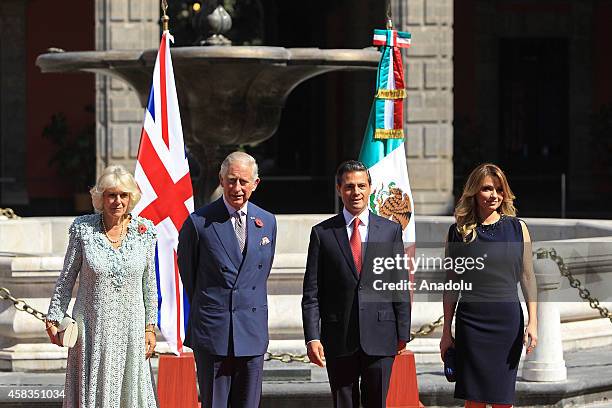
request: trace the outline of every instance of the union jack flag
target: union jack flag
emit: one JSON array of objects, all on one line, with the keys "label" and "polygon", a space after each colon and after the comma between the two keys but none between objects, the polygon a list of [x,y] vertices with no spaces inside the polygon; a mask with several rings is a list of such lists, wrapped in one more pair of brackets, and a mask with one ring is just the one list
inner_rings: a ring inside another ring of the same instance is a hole
[{"label": "union jack flag", "polygon": [[174,40],[168,31],[164,31],[162,38],[153,73],[153,81],[145,113],[135,173],[136,180],[142,192],[142,199],[133,210],[133,214],[142,216],[152,221],[156,226],[158,237],[156,252],[156,267],[158,287],[159,312],[158,323],[160,330],[173,352],[178,353],[182,352],[184,338],[189,311],[189,307],[178,270],[177,259],[177,248],[179,231],[184,221],[193,210],[194,206],[192,187],[188,163],[186,156],[181,122],[170,51],[170,41]]}]

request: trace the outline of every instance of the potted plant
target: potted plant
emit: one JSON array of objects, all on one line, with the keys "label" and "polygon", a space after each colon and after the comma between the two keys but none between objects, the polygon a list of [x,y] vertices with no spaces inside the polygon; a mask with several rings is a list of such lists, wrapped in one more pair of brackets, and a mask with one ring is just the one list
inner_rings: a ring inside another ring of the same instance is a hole
[{"label": "potted plant", "polygon": [[[76,211],[81,213],[91,211],[91,201],[88,191],[89,187],[94,184],[95,174],[95,120],[77,132],[72,132],[67,122],[66,116],[61,112],[51,116],[51,122],[43,129],[43,137],[50,140],[56,147],[56,151],[48,162],[50,166],[55,166],[59,175],[72,183],[74,194],[74,206]],[[89,105],[84,108],[90,114],[94,114],[94,107]]]}]

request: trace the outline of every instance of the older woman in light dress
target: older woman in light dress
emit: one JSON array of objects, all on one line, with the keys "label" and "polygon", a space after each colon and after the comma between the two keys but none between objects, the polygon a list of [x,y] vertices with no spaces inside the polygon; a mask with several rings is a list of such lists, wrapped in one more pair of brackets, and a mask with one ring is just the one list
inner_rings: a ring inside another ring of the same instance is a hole
[{"label": "older woman in light dress", "polygon": [[69,242],[62,271],[55,286],[47,316],[47,331],[52,343],[58,344],[57,327],[66,314],[77,276],[79,283],[72,315],[78,324],[79,334],[76,345],[68,351],[64,407],[103,408],[139,408],[156,406],[147,358],[153,353],[155,346],[154,326],[157,322],[157,291],[154,259],[155,255],[156,235],[153,224],[146,219],[129,214],[140,198],[140,192],[132,175],[120,166],[108,166],[90,192],[96,213],[77,217],[69,229]]}]

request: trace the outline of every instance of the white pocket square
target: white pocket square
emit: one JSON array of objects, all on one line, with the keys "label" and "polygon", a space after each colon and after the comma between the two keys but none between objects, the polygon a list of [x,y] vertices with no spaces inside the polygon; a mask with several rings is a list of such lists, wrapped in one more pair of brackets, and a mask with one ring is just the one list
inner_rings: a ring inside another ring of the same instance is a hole
[{"label": "white pocket square", "polygon": [[270,243],[270,239],[266,236],[264,236],[261,241],[260,245],[266,245]]}]

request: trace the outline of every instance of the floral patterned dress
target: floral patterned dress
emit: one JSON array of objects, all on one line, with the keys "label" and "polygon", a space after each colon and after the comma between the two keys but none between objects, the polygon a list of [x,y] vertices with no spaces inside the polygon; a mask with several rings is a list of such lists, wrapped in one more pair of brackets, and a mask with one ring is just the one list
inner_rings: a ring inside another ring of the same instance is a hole
[{"label": "floral patterned dress", "polygon": [[79,285],[72,317],[78,322],[79,336],[76,344],[68,353],[67,367],[63,407],[76,408],[129,408],[156,407],[148,363],[145,358],[145,324],[157,324],[157,292],[154,260],[156,235],[153,224],[144,218],[134,216],[129,222],[126,235],[118,249],[113,248],[107,239],[101,224],[101,214],[93,214],[77,217],[69,229],[69,242],[62,271],[57,281],[48,312],[48,319],[61,321],[66,313],[77,276],[79,276]]}]

